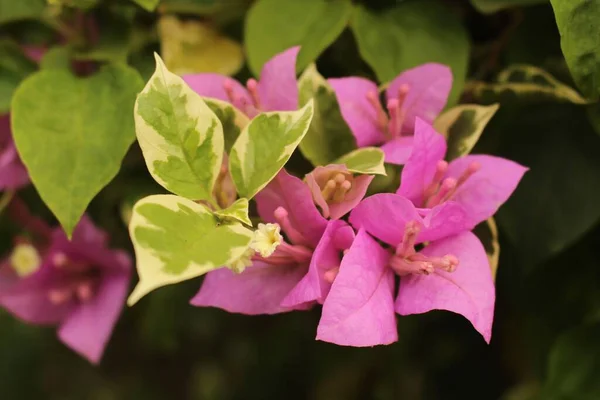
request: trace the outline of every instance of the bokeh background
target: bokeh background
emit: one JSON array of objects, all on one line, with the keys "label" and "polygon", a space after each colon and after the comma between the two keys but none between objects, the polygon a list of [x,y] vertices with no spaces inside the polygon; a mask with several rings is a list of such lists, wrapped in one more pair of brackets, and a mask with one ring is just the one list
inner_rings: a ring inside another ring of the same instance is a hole
[{"label": "bokeh background", "polygon": [[[232,315],[220,310],[193,308],[187,303],[200,286],[201,279],[157,290],[123,313],[100,366],[95,368],[57,341],[54,329],[27,326],[0,310],[0,399],[195,399],[218,400],[310,399],[323,400],[367,399],[438,400],[600,400],[600,138],[594,128],[594,106],[576,105],[548,96],[509,92],[492,96],[501,106],[474,150],[508,157],[532,168],[513,197],[498,213],[500,260],[497,275],[497,303],[492,342],[488,346],[464,318],[445,312],[398,318],[399,341],[393,345],[362,349],[341,347],[313,340],[321,310],[255,317]],[[467,81],[492,82],[505,67],[527,63],[544,69],[563,83],[575,87],[561,51],[559,36],[551,4],[543,0],[497,1],[364,0],[357,3],[377,14],[418,2],[447,7],[448,16],[425,28],[415,23],[406,40],[426,34],[443,47],[457,20],[469,39]],[[239,70],[238,49],[216,48],[210,40],[181,53],[171,45],[176,27],[161,31],[158,21],[165,15],[206,23],[225,37],[250,49],[244,33],[250,7],[263,0],[175,0],[162,2],[157,11],[149,13],[132,3],[106,0],[96,2],[84,13],[97,19],[99,31],[111,35],[90,58],[102,61],[118,55],[148,78],[153,69],[152,51],[171,52],[171,63],[189,71],[210,68],[185,59],[213,53],[210,69],[231,69],[243,80],[253,76],[246,64]],[[144,194],[161,192],[148,175],[139,148],[134,143],[117,178],[94,199],[89,210],[93,219],[111,234],[113,246],[132,250],[123,219],[134,200]],[[318,70],[326,77],[358,75],[376,79],[373,65],[361,58],[355,36],[349,26],[317,57]],[[0,0],[0,38],[24,44],[50,45],[56,33],[41,17],[28,16],[11,19],[2,15],[16,0]],[[52,222],[52,217],[31,186],[21,194],[35,211]],[[9,250],[16,228],[0,215],[2,252]],[[310,166],[297,151],[287,167],[298,174],[309,172]],[[490,103],[468,91],[467,85],[461,101]],[[286,2],[305,0],[284,0],[271,9],[275,19]],[[290,26],[310,17],[299,14]],[[7,69],[0,58],[0,74]],[[491,3],[494,12],[483,13]],[[373,34],[386,35],[373,27]]]}]

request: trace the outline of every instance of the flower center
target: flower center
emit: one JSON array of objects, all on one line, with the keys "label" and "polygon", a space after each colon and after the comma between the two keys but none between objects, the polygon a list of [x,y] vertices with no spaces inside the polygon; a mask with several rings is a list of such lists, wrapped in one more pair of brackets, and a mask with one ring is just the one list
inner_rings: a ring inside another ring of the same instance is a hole
[{"label": "flower center", "polygon": [[348,173],[337,172],[337,173],[330,174],[330,178],[320,179],[317,178],[323,199],[329,204],[336,203],[341,203],[344,201],[347,194],[350,190],[352,188],[353,178],[352,174]]},{"label": "flower center", "polygon": [[409,91],[410,89],[408,85],[404,84],[398,90],[397,98],[393,98],[387,101],[386,110],[381,103],[377,92],[373,91],[368,92],[366,96],[368,101],[375,110],[377,115],[376,120],[377,125],[381,131],[385,132],[387,140],[391,140],[400,136],[402,132],[402,128],[406,117],[405,113],[402,109]]},{"label": "flower center", "polygon": [[281,241],[272,254],[267,257],[260,255],[256,255],[251,259],[274,265],[281,265],[302,264],[310,262],[313,252],[312,247],[309,242],[296,226],[292,222],[287,211],[284,207],[278,207],[274,212],[274,216],[278,224],[289,242]]},{"label": "flower center", "polygon": [[441,160],[436,164],[436,171],[432,180],[428,187],[425,190],[423,195],[424,199],[424,206],[428,208],[434,207],[450,199],[455,194],[457,189],[462,185],[475,173],[481,168],[481,165],[477,162],[470,163],[460,177],[457,179],[449,177],[444,178],[448,168],[448,162]]},{"label": "flower center", "polygon": [[253,117],[261,111],[262,111],[262,106],[260,97],[258,91],[258,82],[254,79],[250,78],[246,84],[246,88],[249,94],[252,104],[248,103],[246,97],[235,92],[234,87],[234,81],[231,79],[226,79],[223,83],[223,87],[231,104],[238,106],[241,110],[243,112],[250,117]]},{"label": "flower center", "polygon": [[73,299],[82,302],[87,302],[93,297],[97,289],[99,276],[97,271],[90,263],[76,261],[71,259],[65,254],[60,252],[53,255],[51,260],[53,267],[60,271],[63,277],[58,285],[48,291],[47,294],[49,301],[57,306]]},{"label": "flower center", "polygon": [[428,275],[439,269],[449,272],[455,271],[459,263],[458,259],[455,255],[449,254],[439,257],[430,257],[417,252],[415,248],[416,239],[420,231],[420,225],[415,221],[411,221],[406,224],[402,241],[397,247],[394,254],[389,261],[389,265],[395,273],[402,277],[411,274],[419,274]]}]

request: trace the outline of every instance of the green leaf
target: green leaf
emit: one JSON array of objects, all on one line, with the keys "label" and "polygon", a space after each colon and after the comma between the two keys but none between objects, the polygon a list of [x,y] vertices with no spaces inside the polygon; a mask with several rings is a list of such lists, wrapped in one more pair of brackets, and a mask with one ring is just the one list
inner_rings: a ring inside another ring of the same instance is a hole
[{"label": "green leaf", "polygon": [[0,41],[0,114],[4,114],[8,112],[10,108],[10,103],[14,92],[23,79],[24,79],[30,74],[36,71],[37,67],[35,63],[24,54],[17,44],[6,40]]},{"label": "green leaf", "polygon": [[584,325],[571,330],[559,337],[550,354],[548,366],[547,381],[544,386],[542,398],[546,400],[568,400],[572,399],[583,400],[595,400],[600,398],[600,380],[598,380],[598,372],[600,368],[600,344],[598,340],[600,336],[600,323],[597,322],[593,324]]},{"label": "green leaf", "polygon": [[40,69],[60,69],[67,70],[71,68],[71,55],[72,51],[69,47],[65,46],[57,46],[49,49],[44,55],[40,62]]},{"label": "green leaf", "polygon": [[142,199],[135,205],[130,223],[129,230],[136,256],[139,282],[127,301],[130,306],[151,291],[163,286],[180,282],[200,276],[238,259],[248,249],[254,233],[240,224],[220,224],[218,218],[212,214],[207,207],[184,198],[172,195],[154,195]]},{"label": "green leaf", "polygon": [[264,64],[276,54],[299,44],[301,48],[297,62],[297,71],[301,70],[316,59],[343,31],[350,17],[352,10],[352,3],[348,0],[331,0],[327,1],[319,0],[258,0],[247,14],[245,29],[245,43],[250,69],[258,76]]},{"label": "green leaf", "polygon": [[241,198],[237,200],[230,206],[227,209],[214,211],[215,215],[227,221],[236,221],[252,226],[252,223],[249,217],[248,212],[249,202],[247,198]]},{"label": "green leaf", "polygon": [[223,35],[208,23],[195,20],[187,20],[183,21],[172,15],[167,15],[160,18],[158,27],[161,44],[161,52],[168,69],[178,75],[202,73],[218,73],[224,75],[234,75],[243,67],[244,57],[241,45],[237,42]]},{"label": "green leaf", "polygon": [[203,98],[206,104],[220,120],[223,127],[224,139],[224,149],[226,153],[230,152],[231,148],[239,136],[242,129],[246,127],[250,120],[245,114],[228,102],[212,98]]},{"label": "green leaf", "polygon": [[160,1],[161,0],[131,0],[136,3],[143,8],[148,11],[153,11],[158,5]]},{"label": "green leaf", "polygon": [[212,201],[213,188],[221,167],[224,143],[222,124],[198,94],[191,90],[180,77],[168,71],[159,56],[155,54],[156,62],[156,71],[138,97],[135,107],[135,123],[137,137],[143,152],[147,167],[154,179],[165,188],[173,193],[192,199]]},{"label": "green leaf", "polygon": [[46,0],[0,0],[0,24],[22,20],[40,18],[44,12],[46,5]]},{"label": "green leaf", "polygon": [[[509,241],[513,244],[525,271],[530,271],[543,261],[567,248],[594,226],[600,218],[600,188],[597,184],[600,174],[600,137],[595,134],[586,117],[584,108],[569,104],[540,104],[535,106],[519,107],[503,106],[491,121],[478,144],[477,153],[491,153],[508,158],[530,168],[512,196],[497,214],[496,219]],[[487,143],[495,147],[481,149]]]},{"label": "green leaf", "polygon": [[477,236],[483,245],[492,271],[492,275],[495,281],[498,267],[500,248],[498,237],[498,230],[497,225],[493,217],[492,217],[478,225],[473,229],[473,233]]},{"label": "green leaf", "polygon": [[48,0],[48,3],[52,5],[59,5],[77,8],[82,9],[88,9],[94,7],[100,0]]},{"label": "green leaf", "polygon": [[317,70],[315,65],[311,64],[304,72],[298,81],[299,91],[299,104],[303,107],[309,100],[314,99],[314,116],[306,136],[301,142],[299,147],[303,155],[315,166],[327,164],[353,150],[357,147],[355,138],[343,118],[334,92],[323,76]]},{"label": "green leaf", "polygon": [[233,146],[230,154],[229,167],[235,185],[240,196],[250,199],[271,181],[285,164],[307,132],[313,116],[314,110],[313,102],[309,101],[304,107],[299,110],[290,112],[274,112],[258,114],[244,129]]},{"label": "green leaf", "polygon": [[499,74],[495,83],[475,82],[468,82],[465,88],[466,96],[469,100],[476,100],[485,104],[494,102],[507,103],[517,102],[522,103],[563,102],[583,105],[590,103],[576,91],[567,85],[559,81],[550,74],[538,67],[527,65],[515,65],[506,69]]},{"label": "green leaf", "polygon": [[334,161],[332,164],[345,164],[349,171],[360,174],[381,175],[386,175],[386,170],[384,166],[384,161],[385,155],[381,149],[374,147],[365,147],[353,151]]},{"label": "green leaf", "polygon": [[549,0],[471,0],[471,2],[480,12],[489,14],[497,12],[503,9],[522,6],[528,6],[547,2]]},{"label": "green leaf", "polygon": [[600,98],[600,47],[597,40],[600,36],[600,26],[598,22],[600,18],[600,3],[595,0],[551,0],[561,38],[561,47],[572,75],[577,85],[587,98],[596,99]]},{"label": "green leaf", "polygon": [[434,125],[435,129],[446,137],[448,148],[446,157],[449,161],[467,154],[469,154],[479,139],[484,129],[499,108],[499,104],[495,104],[488,106],[484,106],[472,104],[466,104],[453,107],[442,114],[435,120]]},{"label": "green leaf", "polygon": [[138,73],[129,67],[118,65],[108,65],[91,77],[79,78],[64,70],[54,69],[37,72],[23,82],[13,97],[11,114],[13,133],[17,148],[42,199],[55,215],[69,236],[92,198],[115,177],[120,168],[122,159],[135,138],[133,122],[128,110],[133,110],[136,93],[144,86]]},{"label": "green leaf", "polygon": [[372,67],[381,83],[390,81],[403,71],[428,62],[437,62],[451,67],[454,79],[452,91],[448,100],[448,105],[452,105],[458,100],[464,84],[467,71],[470,44],[467,33],[460,21],[445,5],[436,0],[404,1],[394,8],[384,13],[376,13],[361,7],[356,7],[351,26],[357,41],[361,57]]}]

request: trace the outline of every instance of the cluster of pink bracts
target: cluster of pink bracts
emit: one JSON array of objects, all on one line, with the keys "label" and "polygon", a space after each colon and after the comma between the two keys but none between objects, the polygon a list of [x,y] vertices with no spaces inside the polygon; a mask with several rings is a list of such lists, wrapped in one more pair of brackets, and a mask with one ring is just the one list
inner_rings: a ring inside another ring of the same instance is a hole
[{"label": "cluster of pink bracts", "polygon": [[[264,222],[276,224],[286,237],[269,257],[253,256],[252,265],[239,274],[226,267],[208,273],[198,294],[191,300],[192,305],[216,307],[232,312],[255,315],[308,309],[317,304],[323,305],[316,338],[321,340],[347,346],[373,346],[397,341],[396,315],[418,314],[436,309],[453,311],[466,317],[488,342],[491,338],[495,293],[491,269],[482,244],[470,230],[493,215],[510,196],[527,169],[509,160],[485,155],[470,155],[446,163],[446,141],[430,124],[446,104],[452,81],[450,70],[439,64],[426,64],[403,73],[387,87],[385,106],[381,105],[376,84],[362,78],[330,79],[344,118],[360,146],[381,145],[388,163],[403,165],[400,187],[394,192],[364,197],[373,176],[352,174],[344,165],[320,166],[301,179],[283,170],[256,197],[258,213]],[[21,241],[0,267],[0,305],[29,323],[59,325],[59,339],[94,363],[99,361],[125,300],[131,275],[131,260],[126,254],[107,248],[107,236],[84,217],[69,242],[60,230],[43,229],[38,241]],[[279,54],[264,66],[260,81],[250,80],[245,87],[229,78],[209,73],[183,77],[199,95],[228,101],[252,117],[262,111],[281,111],[298,109],[298,93],[295,70],[297,47]],[[0,190],[15,190],[29,182],[12,142],[7,116],[0,121]],[[37,270],[29,275],[14,268],[15,257],[39,257]]]}]

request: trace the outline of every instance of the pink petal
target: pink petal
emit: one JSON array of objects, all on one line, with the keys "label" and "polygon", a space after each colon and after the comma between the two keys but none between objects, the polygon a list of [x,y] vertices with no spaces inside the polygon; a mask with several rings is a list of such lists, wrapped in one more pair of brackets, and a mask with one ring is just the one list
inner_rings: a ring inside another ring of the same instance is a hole
[{"label": "pink petal", "polygon": [[293,308],[302,304],[316,301],[322,304],[328,294],[331,284],[324,279],[324,274],[331,269],[339,268],[341,260],[341,253],[348,247],[340,248],[338,241],[335,240],[338,233],[342,229],[344,234],[348,228],[352,231],[350,227],[343,221],[333,220],[329,222],[321,240],[314,251],[308,271],[302,279],[291,291],[280,304],[284,307]]},{"label": "pink petal", "polygon": [[472,229],[469,222],[468,213],[462,205],[452,201],[448,201],[431,209],[425,210],[423,221],[423,227],[417,238],[417,243],[427,242],[442,239]]},{"label": "pink petal", "polygon": [[358,205],[364,197],[371,182],[375,177],[371,175],[362,175],[355,178],[353,182],[352,187],[346,196],[343,202],[339,203],[334,203],[330,205],[331,219],[338,219],[344,216]]},{"label": "pink petal", "polygon": [[458,257],[460,263],[456,271],[452,273],[439,270],[429,276],[421,275],[412,275],[401,278],[400,286],[395,309],[401,315],[421,314],[432,310],[448,310],[462,315],[470,321],[478,332],[480,332],[486,341],[490,342],[494,311],[495,291],[491,271],[484,248],[475,235],[469,232],[465,232],[455,236],[431,243],[421,253],[428,256],[443,256],[447,254],[452,254]]},{"label": "pink petal", "polygon": [[258,92],[260,100],[260,106],[265,111],[289,111],[298,109],[298,90],[296,76],[296,60],[300,47],[296,46],[276,55],[264,65],[261,74],[260,81],[258,84]]},{"label": "pink petal", "polygon": [[227,268],[222,268],[208,273],[205,278],[200,290],[190,302],[193,306],[220,308],[232,313],[238,313],[250,315],[271,314],[286,312],[296,309],[307,309],[306,304],[295,308],[288,308],[280,306],[282,301],[307,272],[307,267],[295,265],[285,266],[256,263],[240,274],[236,274]]},{"label": "pink petal", "polygon": [[343,117],[353,133],[357,141],[357,146],[361,147],[382,144],[385,140],[384,132],[377,126],[377,112],[373,105],[368,101],[367,96],[369,92],[379,93],[376,84],[366,79],[357,77],[327,79],[335,93]]},{"label": "pink petal", "polygon": [[318,166],[314,171],[310,173],[305,176],[305,182],[309,189],[313,198],[314,203],[322,210],[322,214],[328,219],[331,215],[330,209],[329,205],[325,199],[322,194],[322,190],[317,181],[317,176],[316,172],[320,169],[328,168],[329,166],[324,167]]},{"label": "pink petal", "polygon": [[309,188],[302,180],[289,174],[283,168],[274,179],[261,191],[255,197],[259,214],[264,221],[269,222],[276,222],[274,215],[274,211],[279,207],[283,207],[288,211],[290,220],[293,226],[300,231],[313,247],[316,246],[324,232],[328,221],[322,216],[315,205]]},{"label": "pink petal", "polygon": [[414,139],[413,136],[402,136],[391,140],[382,145],[381,148],[385,155],[385,162],[391,164],[400,165],[404,165],[408,160],[412,152]]},{"label": "pink petal", "polygon": [[[237,108],[241,110],[246,110],[248,105],[253,104],[246,88],[241,84],[232,78],[222,75],[211,73],[198,74],[185,75],[181,78],[190,86],[190,88],[203,97],[208,97],[230,102]],[[231,102],[224,88],[224,85],[227,80],[232,86],[236,98],[235,102]]]},{"label": "pink petal", "polygon": [[21,161],[12,138],[12,133],[10,127],[10,119],[9,115],[0,116],[0,190],[11,189],[18,189],[26,185],[30,182],[26,168]]},{"label": "pink petal", "polygon": [[348,253],[343,258],[339,273],[323,306],[322,315],[317,332],[317,339],[341,345],[361,347],[388,344],[397,341],[397,330],[393,307],[394,275],[387,265],[389,254],[383,248],[362,229],[358,234]]},{"label": "pink petal", "polygon": [[448,167],[447,176],[456,178],[460,177],[470,164],[475,163],[480,164],[480,169],[464,182],[450,199],[462,205],[468,211],[471,228],[495,214],[498,209],[512,194],[528,168],[506,159],[498,157],[483,155],[470,155],[452,161]]},{"label": "pink petal", "polygon": [[355,229],[361,229],[365,230],[372,235],[390,245],[397,246],[402,240],[405,228],[405,224],[410,221],[416,221],[422,223],[422,217],[418,214],[417,210],[409,200],[399,195],[387,193],[373,195],[366,198],[351,212],[349,222],[353,225]]},{"label": "pink petal", "polygon": [[43,264],[37,272],[25,278],[18,277],[6,261],[0,268],[0,278],[3,282],[0,286],[0,305],[16,317],[28,323],[45,325],[50,324],[56,324],[68,315],[74,307],[74,302],[68,302],[58,305],[53,304],[49,301],[48,292],[60,278],[56,273],[52,264],[48,263]]},{"label": "pink petal", "polygon": [[427,63],[405,71],[391,82],[386,92],[387,100],[398,98],[398,93],[401,86],[407,85],[409,90],[405,100],[401,108],[405,113],[405,121],[403,127],[403,133],[412,134],[415,126],[415,118],[418,117],[431,124],[445,106],[452,87],[452,82],[453,78],[450,68],[444,65],[433,63]]},{"label": "pink petal", "polygon": [[125,303],[130,281],[130,274],[124,273],[108,274],[102,282],[93,298],[75,308],[72,312],[63,322],[58,331],[58,335],[61,341],[95,365],[99,362],[113,329]]},{"label": "pink petal", "polygon": [[406,197],[410,200],[418,207],[422,206],[424,199],[424,192],[430,184],[435,174],[438,161],[443,160],[446,152],[446,142],[443,136],[435,131],[431,125],[418,117],[415,124],[414,146],[411,154],[403,169],[401,176],[401,183],[399,188],[396,193]]}]

